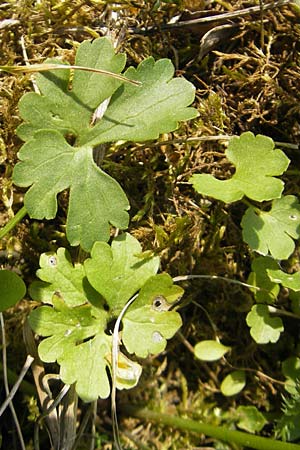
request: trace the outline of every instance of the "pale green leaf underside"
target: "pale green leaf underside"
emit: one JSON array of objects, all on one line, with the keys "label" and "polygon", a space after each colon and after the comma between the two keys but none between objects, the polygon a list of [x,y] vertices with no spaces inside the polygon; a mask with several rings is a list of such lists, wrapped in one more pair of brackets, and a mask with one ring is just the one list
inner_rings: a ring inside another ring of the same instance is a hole
[{"label": "pale green leaf underside", "polygon": [[295,246],[293,239],[298,239],[300,234],[300,206],[298,200],[295,196],[289,195],[273,201],[272,209],[268,212],[261,211],[259,215],[253,207],[248,208],[243,218],[241,223],[243,230],[243,239],[252,249],[263,255],[271,254],[276,259],[288,259],[294,250]]},{"label": "pale green leaf underside", "polygon": [[267,272],[271,280],[275,283],[279,283],[283,285],[285,287],[290,289],[294,291],[300,291],[300,272],[295,273],[293,274],[289,274],[282,271],[278,269],[277,270],[273,270],[269,269]]},{"label": "pale green leaf underside", "polygon": [[159,266],[159,257],[153,257],[146,259],[139,258],[142,249],[138,241],[127,232],[114,239],[111,246],[103,242],[96,242],[92,249],[91,256],[84,264],[85,269],[88,279],[91,284],[105,299],[110,307],[117,312],[121,310],[128,300],[141,288],[148,278],[155,274],[158,270]]},{"label": "pale green leaf underside", "polygon": [[178,301],[183,294],[183,290],[178,286],[173,285],[172,278],[166,274],[162,274],[151,277],[144,285],[137,298],[129,308],[123,319],[122,341],[128,352],[144,358],[151,354],[157,354],[163,351],[166,346],[166,340],[174,336],[182,324],[180,315],[175,311],[168,311],[174,302]]},{"label": "pale green leaf underside", "polygon": [[260,135],[255,136],[250,132],[245,132],[239,137],[234,137],[230,140],[228,148],[225,153],[229,161],[234,164],[236,171],[230,180],[219,180],[208,174],[196,174],[192,176],[190,180],[197,192],[223,201],[227,203],[234,202],[241,199],[245,196],[257,201],[264,201],[279,198],[283,190],[284,185],[282,181],[274,177],[282,174],[288,168],[289,160],[283,152],[278,149],[274,149],[274,142],[270,138]]},{"label": "pale green leaf underside", "polygon": [[226,353],[232,348],[229,347],[224,345],[217,341],[213,340],[206,340],[198,342],[195,346],[194,351],[195,357],[201,360],[206,361],[215,361],[221,358]]},{"label": "pale green leaf underside", "polygon": [[251,265],[252,271],[249,276],[247,282],[249,284],[261,288],[261,290],[253,289],[253,291],[256,301],[260,303],[265,303],[272,304],[276,299],[280,290],[280,288],[277,283],[271,281],[269,275],[268,276],[269,270],[267,269],[278,269],[278,264],[273,258],[266,256],[267,257],[260,256],[255,258]]},{"label": "pale green leaf underside", "polygon": [[109,224],[122,229],[127,228],[129,219],[127,211],[129,207],[128,201],[122,189],[116,181],[97,167],[93,160],[93,151],[91,147],[74,148],[67,143],[61,134],[56,131],[43,130],[36,133],[21,149],[19,153],[20,162],[15,166],[13,177],[15,184],[24,187],[31,186],[25,195],[24,203],[30,217],[38,219],[51,219],[55,217],[57,210],[57,194],[65,189],[70,187],[70,197],[67,222],[67,237],[72,245],[81,245],[85,250],[89,251],[95,241],[100,240],[104,241],[108,240],[110,233]]},{"label": "pale green leaf underside", "polygon": [[247,324],[250,328],[250,333],[254,340],[259,344],[266,344],[270,342],[273,343],[277,342],[280,336],[280,334],[284,329],[281,318],[277,317],[271,317],[268,310],[268,306],[263,304],[259,304],[253,306],[251,310],[248,314],[246,320]]},{"label": "pale green leaf underside", "polygon": [[228,374],[224,379],[221,384],[220,389],[223,395],[228,396],[232,396],[238,394],[244,388],[246,383],[246,379],[245,372],[240,370],[236,370]]}]

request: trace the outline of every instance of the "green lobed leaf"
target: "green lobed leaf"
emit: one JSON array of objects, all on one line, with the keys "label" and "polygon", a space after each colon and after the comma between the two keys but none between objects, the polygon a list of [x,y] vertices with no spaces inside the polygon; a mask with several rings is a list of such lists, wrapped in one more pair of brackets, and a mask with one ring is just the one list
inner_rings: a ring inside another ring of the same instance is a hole
[{"label": "green lobed leaf", "polygon": [[300,272],[297,272],[293,274],[288,274],[277,268],[278,269],[271,269],[267,270],[267,272],[271,280],[275,283],[279,283],[283,285],[283,286],[293,290],[294,291],[300,291]]},{"label": "green lobed leaf", "polygon": [[181,298],[183,291],[181,287],[174,285],[171,277],[167,274],[160,274],[149,278],[142,288],[137,298],[128,309],[123,319],[122,341],[128,352],[144,358],[151,354],[157,354],[163,351],[166,346],[166,340],[174,336],[183,323],[180,316],[175,310],[169,311],[173,304]]},{"label": "green lobed leaf", "polygon": [[295,196],[289,195],[273,201],[272,207],[269,212],[259,211],[250,206],[243,217],[241,224],[243,229],[243,239],[252,249],[263,255],[271,254],[276,259],[288,259],[296,247],[293,239],[298,239],[300,235],[300,204]]},{"label": "green lobed leaf", "polygon": [[[123,328],[120,333],[120,344],[124,344],[128,351],[140,356],[146,356],[150,353],[158,353],[165,348],[167,338],[171,338],[181,325],[180,315],[175,311],[168,311],[181,296],[183,292],[181,287],[173,285],[172,278],[165,274],[155,276],[159,266],[159,257],[146,257],[138,241],[127,233],[114,239],[111,245],[101,242],[95,244],[90,258],[86,260],[83,266],[79,264],[73,265],[69,255],[65,249],[61,248],[55,253],[42,254],[40,261],[41,267],[37,273],[43,281],[33,285],[30,290],[38,299],[53,304],[41,306],[30,313],[29,322],[33,330],[44,338],[38,346],[39,357],[46,362],[57,362],[60,366],[61,379],[68,384],[75,383],[78,395],[85,401],[95,400],[99,396],[106,399],[110,391],[108,373],[111,369],[112,346],[111,321],[117,317],[129,298],[140,290],[139,294],[123,318]],[[119,352],[118,357],[116,377],[116,385],[118,389],[130,389],[138,383],[142,369],[140,365]],[[89,285],[86,275],[93,284],[94,288]]]},{"label": "green lobed leaf", "polygon": [[118,315],[121,310],[126,303],[145,283],[151,276],[157,273],[159,266],[159,257],[150,257],[142,260],[139,256],[142,251],[141,245],[134,237],[127,233],[124,233],[113,240],[111,246],[103,242],[96,242],[91,252],[91,257],[85,261],[84,266],[87,277],[92,286],[104,297],[111,309],[115,311],[114,314]]},{"label": "green lobed leaf", "polygon": [[[126,72],[126,77],[142,81],[141,87],[122,82],[111,77],[77,69],[71,77],[69,68],[44,72],[38,75],[37,81],[41,94],[28,93],[23,96],[19,105],[21,116],[25,122],[18,129],[19,136],[26,141],[19,153],[20,162],[14,167],[13,180],[16,185],[29,188],[25,195],[24,203],[30,217],[37,219],[53,219],[57,211],[57,194],[66,189],[70,189],[70,200],[67,221],[67,237],[72,245],[81,245],[86,251],[90,251],[95,240],[108,241],[110,234],[109,225],[125,230],[128,225],[128,201],[123,191],[117,182],[106,174],[93,161],[93,147],[101,143],[121,140],[142,140],[158,138],[159,134],[175,130],[180,120],[186,120],[197,116],[197,111],[187,106],[194,100],[195,87],[183,78],[173,78],[174,68],[170,60],[165,59],[155,62],[151,57],[139,64],[137,69],[131,67]],[[79,47],[76,57],[76,64],[81,66],[107,70],[120,74],[125,64],[125,55],[115,55],[111,42],[106,38],[99,38],[92,42],[84,41]],[[94,122],[94,112],[106,101],[108,105],[105,115]],[[74,146],[65,141],[65,136],[69,142],[74,141]]]},{"label": "green lobed leaf", "polygon": [[246,376],[244,371],[240,370],[236,370],[228,374],[224,379],[221,384],[220,388],[223,395],[228,396],[232,396],[237,394],[242,391],[246,384]]},{"label": "green lobed leaf", "polygon": [[221,358],[226,353],[232,348],[227,346],[226,346],[217,341],[213,340],[206,340],[198,342],[195,346],[194,351],[195,357],[201,360],[206,361],[215,361]]},{"label": "green lobed leaf", "polygon": [[[78,70],[74,71],[71,90],[69,89],[71,73],[66,64],[66,70],[57,70],[40,73],[37,77],[37,84],[41,94],[33,93],[28,93],[23,96],[19,104],[20,114],[25,123],[19,126],[17,131],[20,138],[25,141],[31,138],[36,131],[43,129],[57,130],[64,135],[68,133],[77,138],[89,128],[94,110],[123,83],[114,78],[87,71]],[[86,41],[80,44],[76,55],[75,64],[79,66],[101,69],[116,73],[120,73],[125,66],[126,58],[124,54],[115,55],[114,48],[110,40],[106,38],[99,38],[92,42]],[[45,62],[62,64],[61,61],[50,59]]]},{"label": "green lobed leaf", "polygon": [[254,340],[259,344],[266,344],[270,342],[273,343],[277,342],[280,336],[280,333],[284,331],[283,324],[281,318],[277,317],[271,317],[268,310],[268,306],[264,304],[259,304],[253,306],[251,310],[248,314],[246,320],[247,324],[250,328],[250,333]]},{"label": "green lobed leaf", "polygon": [[9,308],[13,306],[24,297],[26,292],[26,288],[25,284],[21,278],[14,272],[8,270],[2,269],[0,272],[0,312],[2,312]]},{"label": "green lobed leaf", "polygon": [[94,127],[86,132],[79,141],[79,145],[97,145],[101,143],[119,140],[126,140],[143,141],[157,138],[160,134],[174,131],[178,126],[178,122],[195,118],[198,114],[194,108],[188,107],[194,100],[195,90],[194,86],[183,78],[174,78],[174,67],[171,61],[167,59],[156,61],[150,57],[140,63],[137,68],[130,67],[125,73],[126,78],[142,82],[142,86],[134,86],[128,83],[123,85],[115,92],[103,117]]},{"label": "green lobed leaf", "polygon": [[107,317],[107,313],[102,309],[102,316],[93,317],[91,306],[85,305],[69,308],[63,301],[57,299],[53,308],[49,306],[43,306],[31,312],[29,322],[33,330],[41,336],[47,337],[39,345],[38,350],[40,358],[45,362],[58,362],[61,368],[60,373],[62,381],[68,384],[76,383],[76,390],[79,396],[85,401],[96,400],[98,396],[105,398],[110,394],[110,386],[105,367],[110,365],[106,357],[111,353],[111,337],[104,333]]},{"label": "green lobed leaf", "polygon": [[233,137],[230,141],[227,149],[225,153],[229,161],[234,164],[236,171],[230,180],[219,180],[208,174],[196,174],[192,176],[190,180],[197,192],[210,196],[223,201],[227,203],[234,202],[241,199],[245,196],[257,201],[269,200],[279,198],[283,190],[284,182],[274,177],[280,175],[288,168],[289,160],[285,154],[279,149],[274,149],[274,143],[272,139],[262,135],[255,136],[250,132],[245,132],[239,137]]},{"label": "green lobed leaf", "polygon": [[99,295],[89,284],[86,278],[82,264],[77,264],[73,266],[70,255],[65,248],[60,248],[55,252],[48,252],[41,255],[40,260],[40,268],[37,272],[37,276],[43,281],[34,281],[29,288],[29,293],[33,299],[45,303],[52,304],[52,299],[54,294],[61,295],[68,306],[78,306],[87,302],[88,299],[91,303],[95,303],[101,304],[101,299]]},{"label": "green lobed leaf", "polygon": [[269,274],[269,269],[278,269],[278,263],[272,258],[267,256],[265,257],[259,256],[253,260],[251,265],[252,271],[249,276],[247,282],[249,284],[261,288],[261,290],[252,289],[255,298],[258,303],[264,303],[273,304],[279,294],[280,288],[276,282],[271,281]]},{"label": "green lobed leaf", "polygon": [[67,237],[72,245],[81,245],[85,250],[89,251],[95,241],[100,240],[107,241],[110,235],[109,224],[122,229],[128,226],[129,217],[127,211],[129,207],[128,201],[123,191],[117,182],[98,167],[93,160],[93,151],[91,147],[75,148],[69,145],[57,131],[43,130],[35,133],[34,137],[24,144],[19,153],[20,162],[15,165],[13,177],[14,183],[25,188],[32,185],[25,195],[24,203],[30,217],[38,219],[51,219],[55,217],[57,210],[57,194],[70,187],[70,199],[67,222]]},{"label": "green lobed leaf", "polygon": [[260,432],[263,428],[268,422],[263,414],[254,406],[239,406],[236,411],[238,419],[237,426],[242,429],[250,433]]},{"label": "green lobed leaf", "polygon": [[106,370],[109,365],[107,358],[111,350],[110,337],[103,333],[99,333],[92,339],[71,348],[63,357],[57,360],[61,367],[60,371],[61,379],[67,384],[72,384],[76,381],[76,391],[81,399],[86,402],[96,401],[98,397],[103,398],[107,398],[110,393],[110,385]]}]

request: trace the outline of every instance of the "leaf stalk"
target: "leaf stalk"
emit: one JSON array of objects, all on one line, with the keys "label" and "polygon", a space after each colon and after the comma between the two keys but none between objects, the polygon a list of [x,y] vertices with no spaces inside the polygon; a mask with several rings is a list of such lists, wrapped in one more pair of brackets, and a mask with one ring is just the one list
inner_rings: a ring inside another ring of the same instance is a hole
[{"label": "leaf stalk", "polygon": [[160,424],[180,429],[187,432],[193,432],[199,434],[204,434],[213,438],[229,443],[233,443],[258,450],[300,450],[300,446],[296,444],[284,442],[264,437],[254,435],[244,432],[234,430],[230,430],[222,426],[216,426],[189,419],[185,419],[178,417],[149,410],[130,405],[125,405],[124,412],[134,417],[160,423]]},{"label": "leaf stalk", "polygon": [[0,231],[0,239],[2,239],[26,216],[27,212],[27,211],[24,205],[15,215]]}]

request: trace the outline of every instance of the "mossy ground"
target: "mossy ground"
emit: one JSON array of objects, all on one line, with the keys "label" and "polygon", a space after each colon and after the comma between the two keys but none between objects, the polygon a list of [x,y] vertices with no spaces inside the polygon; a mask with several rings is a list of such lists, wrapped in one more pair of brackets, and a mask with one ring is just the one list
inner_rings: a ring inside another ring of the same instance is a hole
[{"label": "mossy ground", "polygon": [[[282,147],[292,162],[285,179],[286,193],[299,194],[300,93],[299,12],[296,7],[284,6],[227,20],[211,26],[232,25],[230,35],[223,36],[207,54],[203,55],[202,37],[209,30],[203,25],[165,29],[162,25],[185,11],[204,11],[203,16],[232,11],[259,5],[259,1],[151,0],[122,0],[118,2],[95,0],[7,0],[0,5],[0,65],[15,65],[41,63],[48,57],[57,56],[72,62],[79,42],[101,36],[109,27],[114,38],[119,40],[119,48],[128,54],[128,64],[136,64],[148,56],[171,58],[176,68],[176,73],[185,77],[197,86],[195,105],[201,114],[195,121],[182,124],[176,132],[162,136],[159,141],[140,144],[130,143],[108,147],[103,164],[104,169],[119,181],[128,196],[131,206],[130,232],[141,241],[144,249],[153,251],[161,257],[162,269],[173,276],[191,274],[218,275],[245,281],[250,271],[251,255],[242,240],[240,222],[245,208],[240,204],[227,205],[197,195],[188,182],[191,175],[201,171],[223,178],[230,176],[232,169],[224,155],[227,141],[213,136],[240,134],[245,131],[264,134],[282,143],[293,144]],[[202,448],[235,449],[207,438],[172,431],[126,417],[125,402],[142,403],[161,411],[207,421],[213,424],[233,425],[234,412],[239,405],[254,405],[270,419],[261,434],[272,437],[275,417],[280,414],[281,397],[284,392],[281,363],[297,345],[297,324],[291,320],[286,323],[286,332],[276,345],[259,346],[251,338],[245,323],[245,317],[252,302],[251,295],[246,289],[219,281],[194,281],[185,284],[186,293],[182,309],[183,328],[160,357],[147,360],[140,384],[136,389],[119,395],[119,413],[123,439],[129,448],[151,448],[161,450],[173,450]],[[14,76],[0,73],[0,227],[22,206],[24,192],[12,185],[11,177],[21,143],[14,132],[20,121],[17,102],[25,92],[33,89],[31,78],[24,75]],[[65,235],[67,193],[59,196],[59,213],[56,220],[41,222],[26,219],[0,243],[0,264],[21,273],[27,284],[33,281],[40,253],[68,245]],[[22,325],[31,306],[27,298],[17,308],[5,314],[8,342],[9,368],[18,373],[27,354],[22,343]],[[222,342],[233,347],[229,356],[215,363],[202,363],[194,359],[189,348],[199,340],[215,338],[216,334]],[[95,422],[95,448],[112,449],[112,440],[108,402],[99,401]],[[220,382],[233,367],[247,369],[247,386],[238,396],[226,398],[220,394]],[[28,449],[33,448],[33,423],[28,420],[30,400],[20,390],[15,403]],[[4,449],[19,447],[8,410],[0,423]],[[90,426],[78,448],[89,449]],[[293,259],[294,269],[299,268],[297,248]],[[79,404],[78,415],[80,419],[87,407]],[[45,437],[42,449],[50,448],[44,431]],[[77,250],[71,250],[75,259],[79,257]],[[29,373],[26,380],[34,383]]]}]

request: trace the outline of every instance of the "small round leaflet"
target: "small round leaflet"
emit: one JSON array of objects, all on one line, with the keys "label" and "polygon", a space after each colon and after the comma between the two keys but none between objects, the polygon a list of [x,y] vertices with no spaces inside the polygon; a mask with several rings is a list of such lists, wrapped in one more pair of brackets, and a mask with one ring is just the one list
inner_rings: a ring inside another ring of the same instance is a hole
[{"label": "small round leaflet", "polygon": [[22,279],[14,272],[7,270],[0,270],[0,312],[2,312],[10,307],[14,305],[23,298],[26,292],[26,287]]}]

